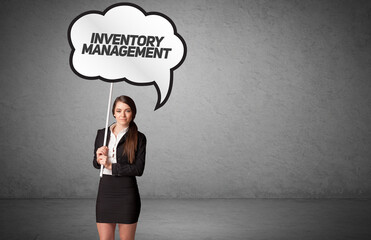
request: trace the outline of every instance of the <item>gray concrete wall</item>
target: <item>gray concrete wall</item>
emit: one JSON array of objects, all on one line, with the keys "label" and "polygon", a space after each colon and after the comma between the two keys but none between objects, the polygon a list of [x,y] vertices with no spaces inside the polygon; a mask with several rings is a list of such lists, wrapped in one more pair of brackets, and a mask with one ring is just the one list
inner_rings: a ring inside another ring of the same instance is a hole
[{"label": "gray concrete wall", "polygon": [[[140,87],[122,83],[115,84],[114,96],[125,94],[134,98],[138,106],[137,125],[148,138],[146,171],[138,180],[142,197],[222,197],[371,197],[371,80],[371,6],[370,1],[226,1],[134,1],[147,11],[159,11],[170,17],[187,43],[188,53],[185,62],[175,73],[172,94],[163,108],[153,112],[158,94],[153,86]],[[72,72],[69,65],[70,48],[67,38],[67,28],[74,17],[88,10],[102,10],[116,2],[112,1],[1,1],[0,6],[0,66],[1,72],[0,113],[0,149],[0,198],[28,198],[95,197],[100,174],[92,167],[93,146],[96,130],[104,126],[109,84],[98,80],[90,81],[81,79]]]}]

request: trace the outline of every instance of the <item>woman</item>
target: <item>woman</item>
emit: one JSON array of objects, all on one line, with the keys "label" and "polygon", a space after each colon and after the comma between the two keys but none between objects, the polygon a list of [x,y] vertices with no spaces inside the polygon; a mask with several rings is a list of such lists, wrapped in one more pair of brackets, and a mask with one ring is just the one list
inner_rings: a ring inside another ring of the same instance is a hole
[{"label": "woman", "polygon": [[96,204],[96,219],[100,240],[113,240],[115,232],[116,224],[118,224],[120,237],[121,240],[134,240],[136,228],[141,206],[141,202],[136,179],[136,176],[141,176],[144,172],[146,148],[146,137],[138,129],[134,121],[136,113],[136,107],[134,102],[130,97],[124,96],[118,96],[114,102],[112,112],[116,120],[116,122],[110,126],[107,135],[107,140],[108,146],[103,146],[105,129],[98,130],[95,142],[95,150],[93,164],[95,168],[100,169],[101,165],[104,165],[103,176],[100,180]]}]

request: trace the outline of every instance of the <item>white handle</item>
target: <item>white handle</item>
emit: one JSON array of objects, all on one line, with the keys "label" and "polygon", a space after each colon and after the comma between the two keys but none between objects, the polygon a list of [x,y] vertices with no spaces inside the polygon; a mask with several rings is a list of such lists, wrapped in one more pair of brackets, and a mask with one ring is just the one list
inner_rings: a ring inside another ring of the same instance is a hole
[{"label": "white handle", "polygon": [[[106,124],[104,137],[104,141],[103,146],[106,146],[107,135],[108,129],[109,115],[111,103],[112,93],[113,88],[113,84],[111,81],[110,90],[108,103],[106,119]],[[103,175],[103,170],[104,166],[102,165],[101,164],[100,173],[100,177],[104,176]]]}]

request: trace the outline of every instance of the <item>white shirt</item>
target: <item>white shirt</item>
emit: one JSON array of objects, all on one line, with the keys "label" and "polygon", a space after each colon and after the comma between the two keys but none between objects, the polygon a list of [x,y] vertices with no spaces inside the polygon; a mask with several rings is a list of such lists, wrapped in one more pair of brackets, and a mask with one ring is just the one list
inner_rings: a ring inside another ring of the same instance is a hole
[{"label": "white shirt", "polygon": [[[128,130],[128,128],[123,129],[123,130],[118,133],[117,138],[113,132],[113,130],[116,125],[116,123],[115,123],[110,126],[110,130],[111,134],[110,135],[110,139],[108,145],[108,161],[110,161],[113,165],[113,163],[117,163],[116,159],[117,145],[120,141],[123,136],[125,135]],[[103,174],[108,175],[112,175],[112,170],[110,170],[106,168],[103,169]]]}]

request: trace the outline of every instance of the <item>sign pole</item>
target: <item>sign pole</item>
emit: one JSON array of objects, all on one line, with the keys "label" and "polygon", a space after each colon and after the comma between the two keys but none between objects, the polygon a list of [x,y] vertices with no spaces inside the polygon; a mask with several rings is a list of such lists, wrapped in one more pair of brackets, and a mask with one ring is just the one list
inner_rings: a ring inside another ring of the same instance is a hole
[{"label": "sign pole", "polygon": [[[110,90],[108,103],[106,119],[105,132],[104,137],[104,141],[103,146],[106,146],[107,136],[108,129],[109,115],[111,104],[112,94],[113,86],[113,82],[111,82],[110,85]],[[100,177],[104,176],[103,175],[103,170],[104,166],[102,165],[101,164],[100,173]]]}]

